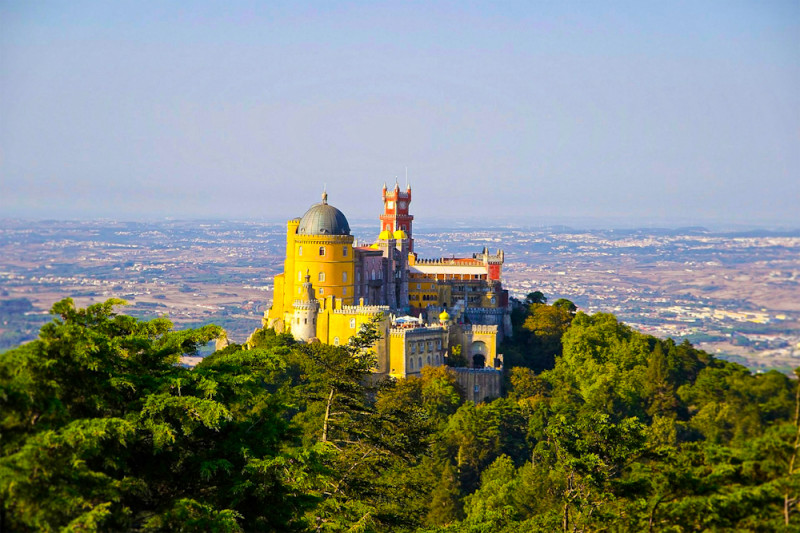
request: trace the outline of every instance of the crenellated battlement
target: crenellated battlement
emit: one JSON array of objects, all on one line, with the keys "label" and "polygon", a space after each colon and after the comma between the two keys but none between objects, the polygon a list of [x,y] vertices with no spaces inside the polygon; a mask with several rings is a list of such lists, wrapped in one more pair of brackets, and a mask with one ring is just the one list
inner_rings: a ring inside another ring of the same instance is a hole
[{"label": "crenellated battlement", "polygon": [[293,303],[293,308],[296,310],[310,310],[314,309],[315,310],[319,309],[319,304],[316,300],[312,301],[304,300],[300,300],[296,299]]},{"label": "crenellated battlement", "polygon": [[477,259],[461,258],[443,258],[433,259],[417,258],[415,263],[419,265],[454,266],[483,266],[483,262]]},{"label": "crenellated battlement", "polygon": [[445,330],[441,327],[424,327],[404,328],[393,327],[389,329],[389,332],[392,337],[418,337],[429,336],[432,334],[440,334]]},{"label": "crenellated battlement", "polygon": [[464,329],[474,334],[497,334],[498,330],[498,325],[483,325],[471,324],[473,325],[464,326]]},{"label": "crenellated battlement", "polygon": [[382,305],[344,305],[339,308],[331,310],[335,314],[344,314],[349,315],[354,314],[359,315],[372,316],[381,313],[388,315],[391,307]]}]

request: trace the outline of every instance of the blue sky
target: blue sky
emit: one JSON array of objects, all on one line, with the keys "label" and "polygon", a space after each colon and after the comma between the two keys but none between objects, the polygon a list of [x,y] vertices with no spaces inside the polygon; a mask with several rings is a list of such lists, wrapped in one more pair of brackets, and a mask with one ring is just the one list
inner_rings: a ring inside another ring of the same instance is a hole
[{"label": "blue sky", "polygon": [[412,209],[417,219],[555,223],[596,220],[612,224],[723,224],[800,226],[800,2],[346,2],[18,2],[0,1],[0,218],[247,218],[277,220],[302,214],[327,184],[331,202],[353,219],[370,219],[379,214],[381,185],[408,172],[415,194]]}]

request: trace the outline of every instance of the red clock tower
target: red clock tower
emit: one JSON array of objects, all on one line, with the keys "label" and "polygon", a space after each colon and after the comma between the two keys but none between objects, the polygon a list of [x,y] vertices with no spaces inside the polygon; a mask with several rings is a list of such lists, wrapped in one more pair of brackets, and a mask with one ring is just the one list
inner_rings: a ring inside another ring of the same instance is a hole
[{"label": "red clock tower", "polygon": [[384,183],[382,193],[384,204],[384,213],[380,216],[381,226],[381,231],[385,231],[394,232],[398,230],[402,230],[407,234],[409,243],[408,251],[413,253],[412,221],[414,217],[409,214],[409,207],[411,200],[411,188],[409,184],[405,192],[401,192],[399,186],[396,182],[394,189],[389,191]]}]

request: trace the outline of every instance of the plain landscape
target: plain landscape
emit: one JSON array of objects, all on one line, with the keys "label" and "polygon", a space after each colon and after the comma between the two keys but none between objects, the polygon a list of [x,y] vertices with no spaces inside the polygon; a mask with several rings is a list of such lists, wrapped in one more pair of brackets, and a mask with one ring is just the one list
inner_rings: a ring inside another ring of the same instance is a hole
[{"label": "plain landscape", "polygon": [[[662,338],[687,339],[706,351],[758,371],[777,369],[788,373],[800,364],[800,231],[713,232],[702,228],[665,229],[581,230],[564,227],[462,227],[415,227],[416,249],[421,257],[436,258],[447,254],[466,255],[486,248],[505,250],[504,285],[516,299],[538,289],[551,300],[567,297],[587,313],[610,312],[639,330]],[[283,223],[221,221],[164,221],[156,222],[3,220],[0,224],[0,350],[35,339],[54,302],[71,296],[79,307],[117,297],[129,302],[124,312],[142,318],[168,316],[179,328],[213,323],[224,327],[231,339],[240,343],[261,324],[261,317],[270,304],[272,277],[281,270],[286,245]],[[375,233],[373,226],[354,225],[353,232],[363,242],[370,242]]]}]

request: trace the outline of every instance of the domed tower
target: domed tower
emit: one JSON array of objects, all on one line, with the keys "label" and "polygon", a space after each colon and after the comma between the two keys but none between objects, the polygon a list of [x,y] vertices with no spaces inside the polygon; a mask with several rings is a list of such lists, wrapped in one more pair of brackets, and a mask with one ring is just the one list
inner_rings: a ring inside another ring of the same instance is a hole
[{"label": "domed tower", "polygon": [[301,294],[304,289],[300,285],[307,273],[316,291],[316,298],[321,299],[333,296],[341,300],[344,305],[352,305],[354,301],[354,268],[355,262],[353,246],[354,239],[350,232],[349,224],[344,214],[338,209],[328,204],[327,193],[323,193],[322,202],[312,206],[300,220],[293,238],[293,272],[286,272],[285,276],[292,276],[296,287],[294,291],[295,298]]},{"label": "domed tower", "polygon": [[296,340],[306,342],[317,336],[316,332],[319,304],[314,293],[314,289],[310,280],[310,274],[306,273],[305,282],[302,284],[300,297],[295,300],[293,304],[294,311],[291,322],[291,333]]}]

